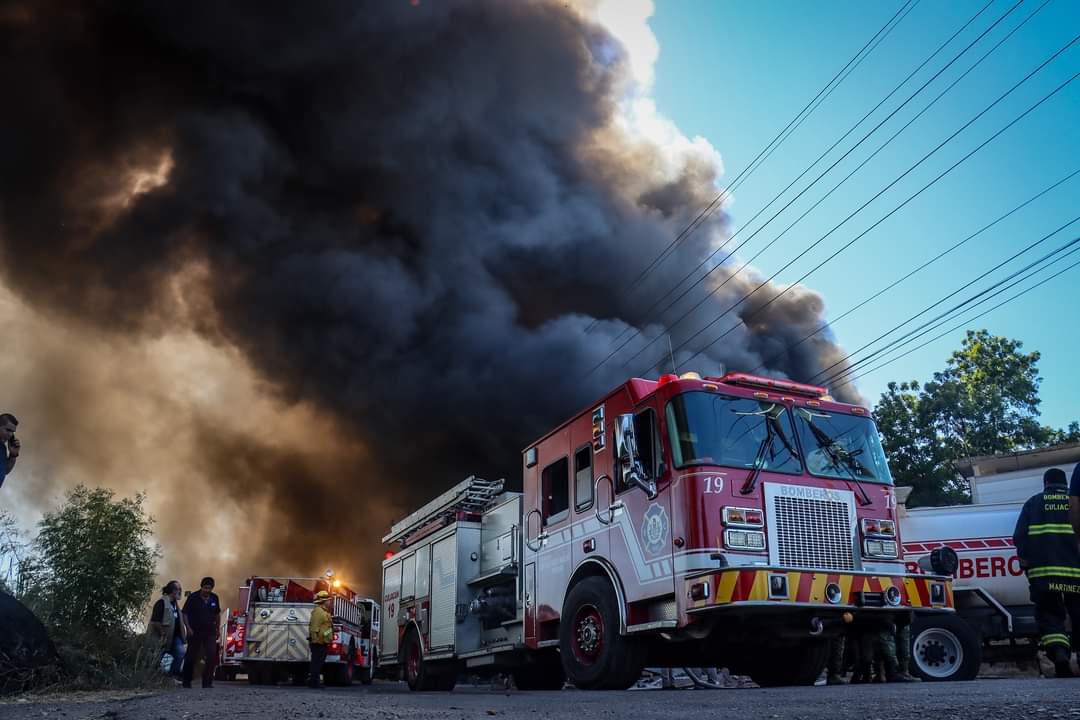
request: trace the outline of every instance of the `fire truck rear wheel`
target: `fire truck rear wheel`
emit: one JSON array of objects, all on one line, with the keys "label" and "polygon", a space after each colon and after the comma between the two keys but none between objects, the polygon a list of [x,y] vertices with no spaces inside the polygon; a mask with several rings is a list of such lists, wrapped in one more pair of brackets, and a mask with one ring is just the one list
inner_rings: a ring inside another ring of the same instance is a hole
[{"label": "fire truck rear wheel", "polygon": [[966,681],[976,679],[981,663],[981,639],[976,629],[962,618],[954,615],[917,615],[911,627],[912,647],[912,669],[916,675],[926,681]]},{"label": "fire truck rear wheel", "polygon": [[644,665],[643,647],[637,638],[620,634],[619,615],[615,593],[606,579],[598,577],[588,577],[573,587],[565,599],[560,624],[560,653],[566,676],[579,689],[627,689],[637,681]]},{"label": "fire truck rear wheel", "polygon": [[372,653],[365,668],[361,670],[359,678],[363,685],[371,685],[373,681],[375,669],[377,661],[377,653],[372,649]]},{"label": "fire truck rear wheel", "polygon": [[[424,661],[421,647],[420,636],[414,631],[410,631],[406,636],[402,654],[405,678],[410,690],[414,691],[451,690],[456,682],[456,674],[449,679],[438,674],[430,661]],[[444,687],[445,683],[449,683],[449,687]]]},{"label": "fire truck rear wheel", "polygon": [[827,664],[829,647],[828,642],[823,640],[806,640],[792,648],[780,649],[757,656],[750,673],[751,679],[761,687],[798,686],[805,686],[814,684]]},{"label": "fire truck rear wheel", "polygon": [[343,687],[352,685],[355,671],[354,659],[356,654],[351,644],[350,646],[347,663],[337,663],[325,666],[324,673],[327,685]]}]

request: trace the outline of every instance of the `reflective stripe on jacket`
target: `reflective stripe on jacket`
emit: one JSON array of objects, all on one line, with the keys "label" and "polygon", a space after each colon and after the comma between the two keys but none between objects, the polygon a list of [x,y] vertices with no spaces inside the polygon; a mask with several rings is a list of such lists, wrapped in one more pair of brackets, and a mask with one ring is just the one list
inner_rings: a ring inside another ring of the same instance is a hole
[{"label": "reflective stripe on jacket", "polygon": [[1026,563],[1027,576],[1032,583],[1042,586],[1050,584],[1067,583],[1075,585],[1080,575],[1080,545],[1070,522],[1068,493],[1065,487],[1051,486],[1028,500],[1021,510],[1013,537],[1018,556]]}]

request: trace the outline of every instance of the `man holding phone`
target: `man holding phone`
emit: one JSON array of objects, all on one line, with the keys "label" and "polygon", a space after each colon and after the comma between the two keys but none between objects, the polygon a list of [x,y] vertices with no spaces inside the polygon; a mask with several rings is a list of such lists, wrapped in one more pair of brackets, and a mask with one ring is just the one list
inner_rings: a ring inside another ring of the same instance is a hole
[{"label": "man holding phone", "polygon": [[5,454],[0,460],[0,487],[2,487],[5,478],[13,469],[21,449],[19,441],[15,434],[19,422],[14,415],[9,413],[2,413],[0,417],[0,446]]}]

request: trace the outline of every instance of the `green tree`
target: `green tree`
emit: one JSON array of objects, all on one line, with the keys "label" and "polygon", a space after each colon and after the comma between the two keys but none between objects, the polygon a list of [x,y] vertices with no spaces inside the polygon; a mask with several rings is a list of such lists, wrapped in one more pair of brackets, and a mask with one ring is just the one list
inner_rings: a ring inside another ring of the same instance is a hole
[{"label": "green tree", "polygon": [[909,505],[937,505],[964,501],[968,496],[968,486],[954,466],[961,458],[1010,452],[1080,439],[1080,424],[1073,422],[1067,430],[1055,430],[1039,423],[1039,352],[1023,353],[1022,342],[988,334],[986,330],[968,331],[961,348],[950,356],[945,367],[923,386],[916,382],[890,383],[874,409],[897,484],[914,486]]},{"label": "green tree", "polygon": [[62,630],[92,631],[102,636],[127,634],[142,618],[142,612],[152,591],[160,551],[151,542],[153,520],[143,508],[145,495],[117,499],[113,490],[87,488],[80,485],[69,493],[61,507],[43,518],[35,545],[37,560],[32,598],[35,607],[51,627]]}]

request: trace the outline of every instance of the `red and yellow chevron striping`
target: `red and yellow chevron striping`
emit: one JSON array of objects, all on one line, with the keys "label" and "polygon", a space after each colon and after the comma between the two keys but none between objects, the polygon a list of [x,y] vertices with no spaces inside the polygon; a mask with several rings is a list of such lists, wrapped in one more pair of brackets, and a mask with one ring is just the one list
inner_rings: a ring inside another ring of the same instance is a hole
[{"label": "red and yellow chevron striping", "polygon": [[[952,608],[953,602],[951,583],[944,582],[944,603],[931,603],[931,583],[943,583],[941,579],[908,575],[882,575],[851,573],[748,568],[730,568],[709,574],[685,579],[685,589],[689,600],[688,610],[750,602],[817,604],[833,607],[856,606],[856,593],[871,592],[884,592],[893,586],[899,590],[901,597],[901,607],[918,608]],[[787,597],[770,595],[769,577],[776,575],[787,575]],[[840,588],[842,600],[838,603],[830,603],[826,597],[826,589],[832,583]],[[701,598],[701,592],[693,592],[694,585],[700,587],[702,583],[708,583],[709,591]]]}]

